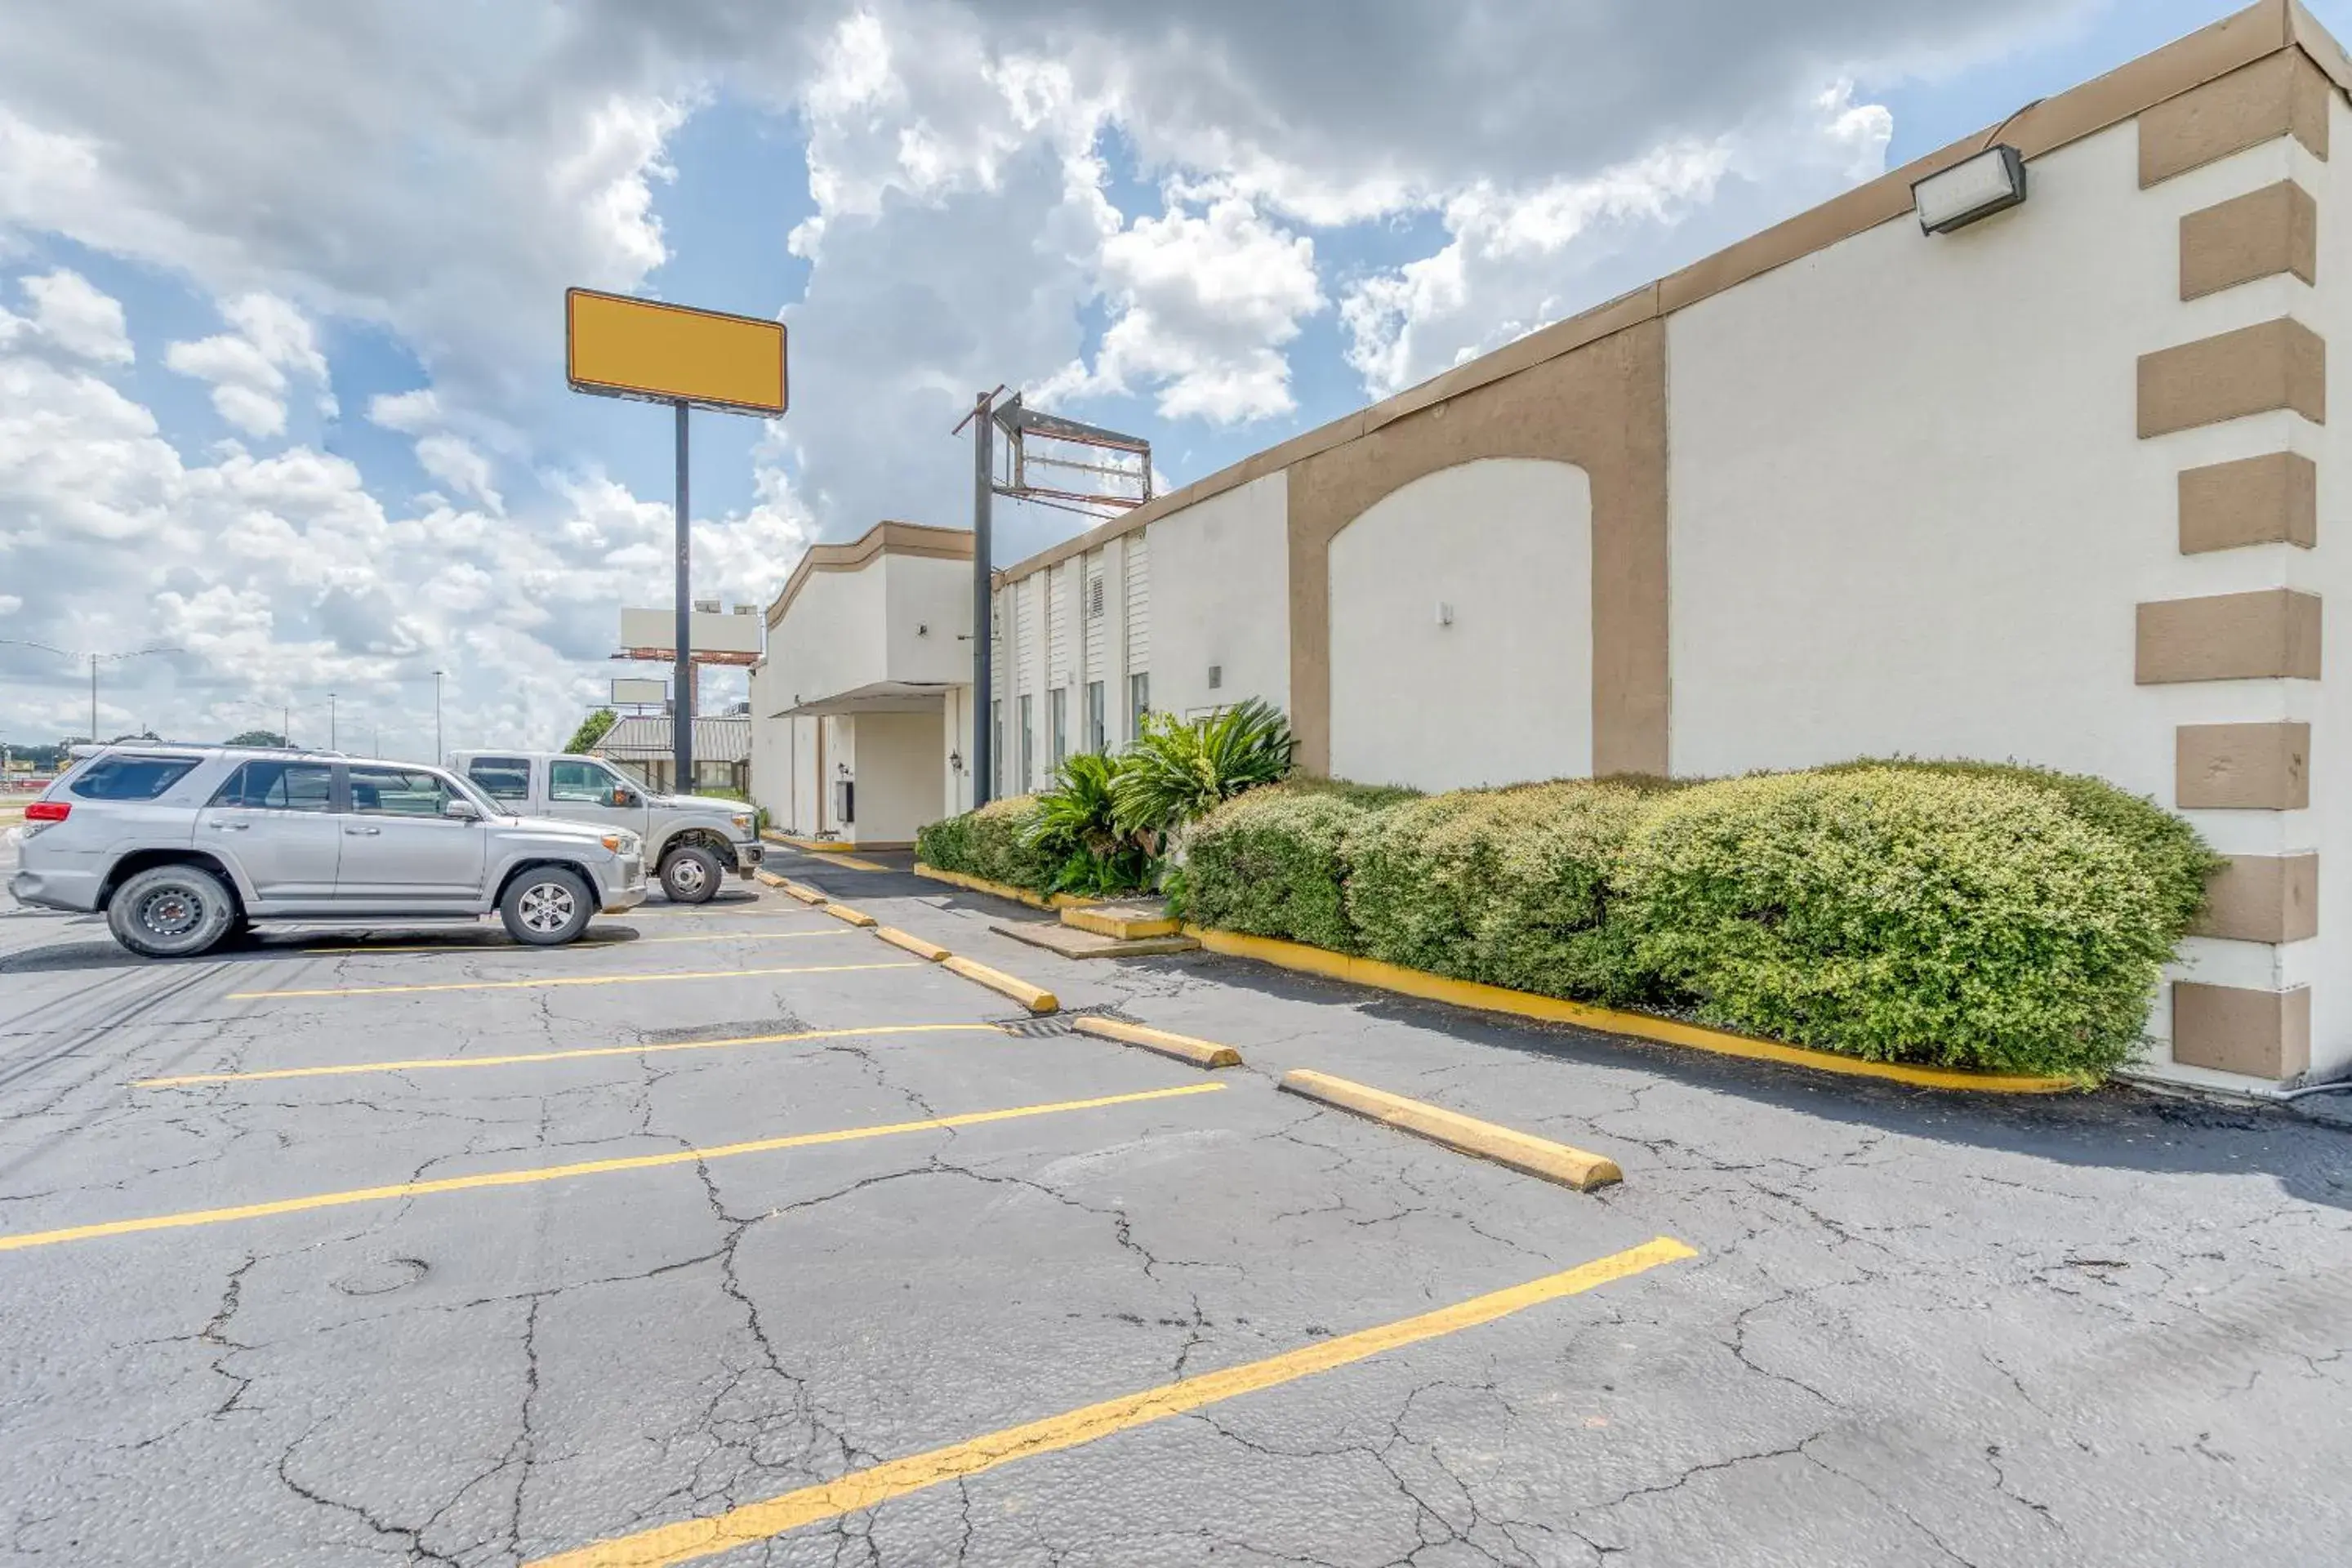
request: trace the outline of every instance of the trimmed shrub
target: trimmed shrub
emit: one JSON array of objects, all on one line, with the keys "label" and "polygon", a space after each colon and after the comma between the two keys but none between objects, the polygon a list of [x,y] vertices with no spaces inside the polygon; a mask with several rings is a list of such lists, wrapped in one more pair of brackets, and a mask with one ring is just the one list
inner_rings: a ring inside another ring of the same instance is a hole
[{"label": "trimmed shrub", "polygon": [[2145,837],[2135,843],[2085,815],[2076,802],[2089,793],[2007,776],[2000,768],[1858,767],[1727,780],[1654,798],[1619,862],[1617,908],[1647,969],[1696,999],[1706,1016],[1737,1028],[1858,1057],[1965,1068],[2098,1075],[2132,1056],[2159,972],[2186,921],[2178,889],[2161,886]]},{"label": "trimmed shrub", "polygon": [[1414,798],[1412,792],[1300,781],[1253,790],[1223,803],[1185,830],[1181,851],[1183,866],[1173,885],[1184,918],[1213,928],[1291,940],[1349,953],[1361,951],[1344,905],[1348,869],[1341,847],[1351,834],[1390,805]]},{"label": "trimmed shrub", "polygon": [[1023,795],[993,801],[977,810],[926,825],[918,830],[917,858],[923,865],[1043,892],[1053,885],[1062,858],[1027,841],[1036,811],[1036,797]]},{"label": "trimmed shrub", "polygon": [[2045,790],[2063,802],[2073,815],[2111,835],[2133,851],[2154,879],[2174,921],[2173,941],[2185,932],[2206,904],[2209,880],[2228,863],[2210,848],[2185,820],[2145,796],[2135,795],[2103,779],[2021,764],[1899,758],[1842,763],[1818,771],[1834,773],[1875,768],[1913,769],[1958,777],[1996,777]]},{"label": "trimmed shrub", "polygon": [[1408,967],[1542,994],[1622,1005],[1643,999],[1653,988],[1635,960],[1633,945],[1607,918],[1615,864],[1644,810],[1645,791],[1616,782],[1569,781],[1498,790],[1448,793],[1398,805],[1362,824],[1344,846],[1352,872],[1345,901],[1365,954]]}]

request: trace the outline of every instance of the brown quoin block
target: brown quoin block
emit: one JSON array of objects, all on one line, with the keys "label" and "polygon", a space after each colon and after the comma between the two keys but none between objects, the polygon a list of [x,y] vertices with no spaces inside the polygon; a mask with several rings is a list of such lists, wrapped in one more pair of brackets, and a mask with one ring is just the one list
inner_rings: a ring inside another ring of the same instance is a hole
[{"label": "brown quoin block", "polygon": [[2293,1078],[2309,1069],[2312,996],[2308,987],[2273,991],[2179,982],[2173,987],[2172,1053],[2176,1062],[2273,1080]]},{"label": "brown quoin block", "polygon": [[2138,117],[2139,184],[2144,188],[2242,151],[2292,134],[2322,161],[2328,157],[2330,83],[2315,65],[2299,50],[2289,47],[2147,110]]},{"label": "brown quoin block", "polygon": [[2310,725],[2300,723],[2263,723],[2180,726],[2176,732],[2176,805],[2182,809],[2305,809],[2310,804],[2308,768]]},{"label": "brown quoin block", "polygon": [[2309,549],[2316,545],[2317,467],[2311,459],[2293,452],[2279,452],[2188,469],[2179,474],[2178,482],[2179,549],[2185,555],[2265,543],[2284,542]]},{"label": "brown quoin block", "polygon": [[2326,422],[2326,342],[2315,331],[2292,318],[2282,318],[2141,355],[2137,364],[2138,434],[2143,439],[2266,412],[2292,410],[2320,425]]},{"label": "brown quoin block", "polygon": [[2137,606],[2136,679],[2140,685],[2227,679],[2279,678],[2318,679],[2321,671],[2321,600],[2315,595],[2287,589],[2267,589],[2237,594],[2144,603]]},{"label": "brown quoin block", "polygon": [[2315,285],[2318,257],[2316,200],[2290,179],[2187,215],[2179,220],[2179,298],[2185,301],[2268,277],[2291,274]]},{"label": "brown quoin block", "polygon": [[2208,907],[2191,928],[2190,935],[2272,943],[2307,940],[2318,934],[2318,855],[2307,853],[2289,856],[2235,856],[2208,885]]}]

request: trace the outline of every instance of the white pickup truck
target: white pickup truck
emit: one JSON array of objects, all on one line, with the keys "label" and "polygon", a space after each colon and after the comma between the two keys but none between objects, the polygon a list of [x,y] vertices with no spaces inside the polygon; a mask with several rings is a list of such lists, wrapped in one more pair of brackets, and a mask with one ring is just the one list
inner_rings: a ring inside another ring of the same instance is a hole
[{"label": "white pickup truck", "polygon": [[646,861],[669,900],[702,904],[716,895],[728,870],[748,879],[764,856],[751,805],[719,797],[656,795],[600,759],[582,755],[510,751],[462,751],[451,753],[448,765],[494,801],[520,816],[559,818],[631,831],[644,839]]}]

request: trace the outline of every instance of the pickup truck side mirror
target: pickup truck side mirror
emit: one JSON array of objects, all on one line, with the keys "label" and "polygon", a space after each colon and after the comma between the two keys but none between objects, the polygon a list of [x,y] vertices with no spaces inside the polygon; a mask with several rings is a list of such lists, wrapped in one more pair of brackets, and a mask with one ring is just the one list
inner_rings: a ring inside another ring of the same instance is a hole
[{"label": "pickup truck side mirror", "polygon": [[479,821],[482,814],[472,802],[460,798],[454,798],[445,802],[440,814],[446,818],[467,822]]},{"label": "pickup truck side mirror", "polygon": [[641,804],[641,797],[634,791],[623,787],[614,789],[609,793],[606,801],[608,806],[617,808],[633,807]]}]

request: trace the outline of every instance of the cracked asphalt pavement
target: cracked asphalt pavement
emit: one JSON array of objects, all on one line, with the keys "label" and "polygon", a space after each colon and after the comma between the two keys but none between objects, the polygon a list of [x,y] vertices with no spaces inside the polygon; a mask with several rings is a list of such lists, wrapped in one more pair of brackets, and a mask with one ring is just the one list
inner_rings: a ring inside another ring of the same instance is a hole
[{"label": "cracked asphalt pavement", "polygon": [[[593,945],[533,952],[478,932],[268,940],[185,964],[133,961],[95,922],[0,908],[0,1237],[68,1236],[0,1252],[0,1563],[91,1564],[514,1564],[764,1500],[877,1465],[1462,1302],[1671,1236],[1697,1256],[1497,1320],[807,1523],[706,1560],[731,1564],[2000,1564],[2342,1563],[2352,1531],[2352,1132],[2312,1117],[2172,1102],[2123,1090],[2053,1101],[1951,1096],[1792,1073],[1402,1001],[1201,954],[1116,963],[1062,961],[990,929],[1027,912],[907,876],[781,854],[779,868],[898,925],[1099,1009],[1237,1046],[1249,1066],[1212,1075],[1068,1030],[775,893],[731,886],[721,902],[600,920]],[[1317,1068],[1609,1154],[1625,1182],[1583,1196],[1273,1091],[1289,1067]],[[146,1086],[140,1080],[326,1068],[369,1071]],[[121,1235],[73,1229],[169,1214],[202,1222]],[[884,1127],[903,1130],[750,1151],[730,1145]],[[364,1201],[222,1212],[366,1188]],[[904,1124],[1017,1108],[1034,1114],[946,1127]]]}]

